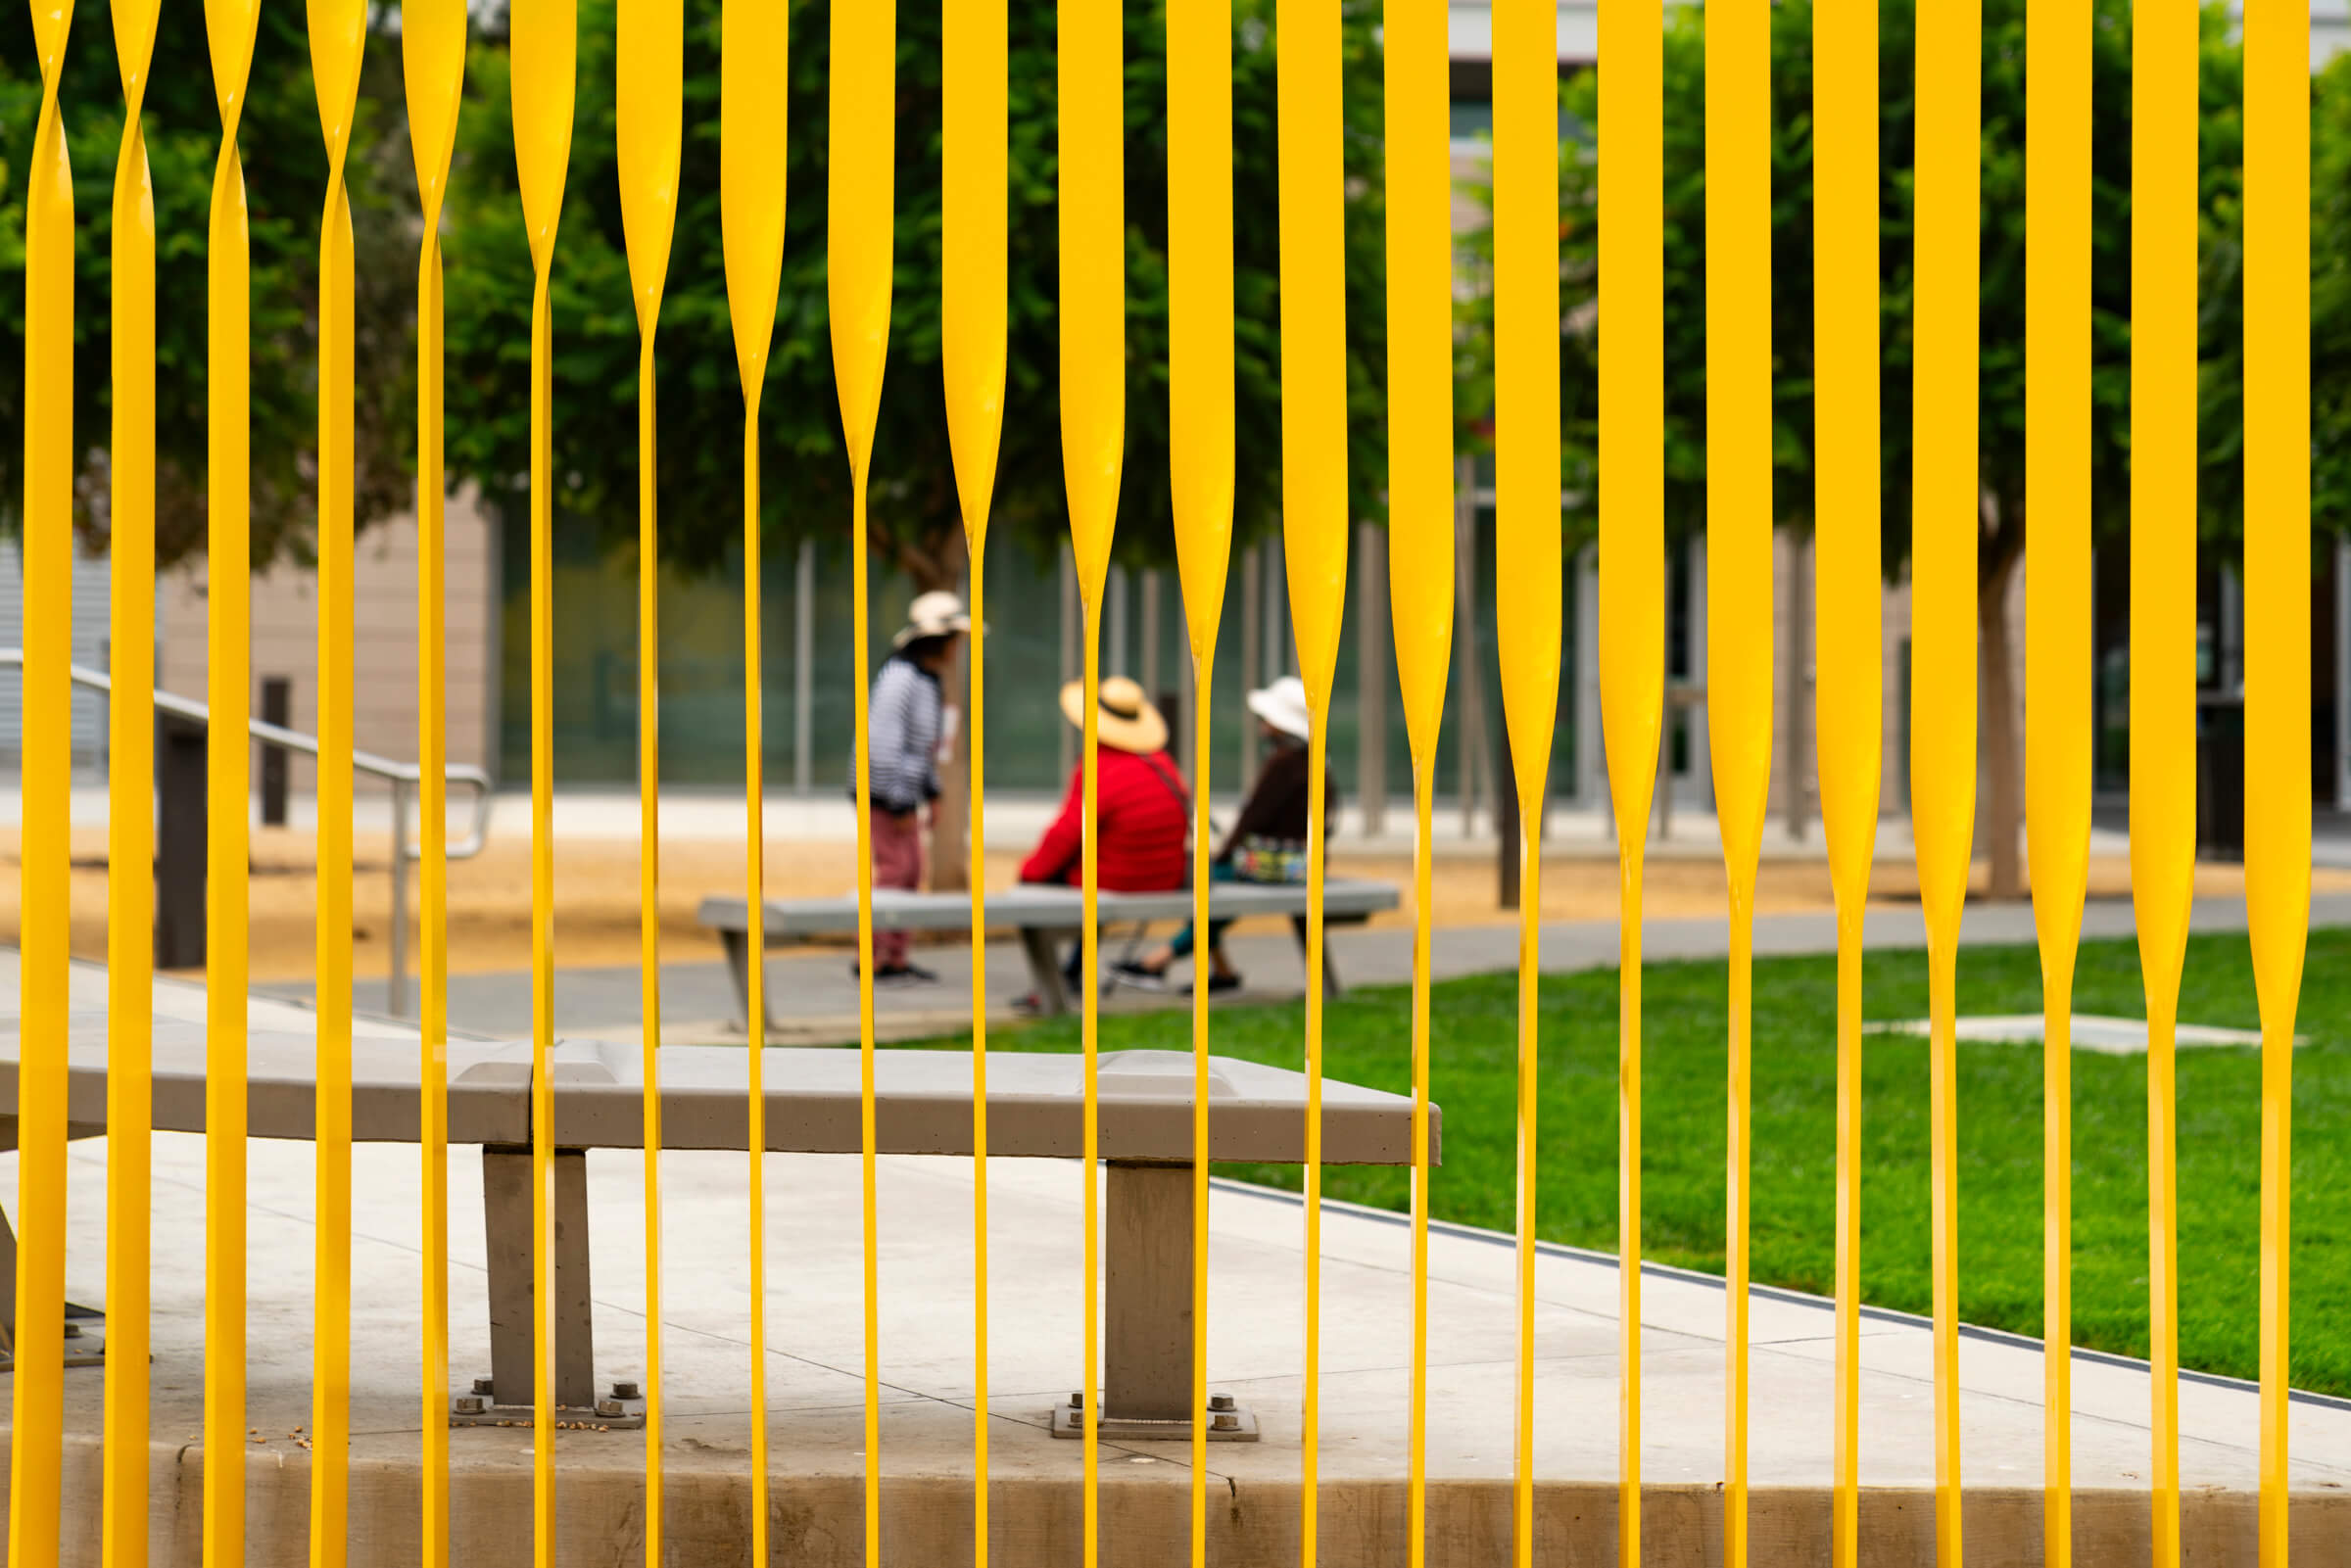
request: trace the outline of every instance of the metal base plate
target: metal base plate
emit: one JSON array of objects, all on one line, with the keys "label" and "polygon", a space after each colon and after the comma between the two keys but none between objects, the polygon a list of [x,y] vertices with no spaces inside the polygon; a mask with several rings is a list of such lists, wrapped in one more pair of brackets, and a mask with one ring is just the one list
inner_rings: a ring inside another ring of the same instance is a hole
[{"label": "metal base plate", "polygon": [[[643,1399],[623,1400],[606,1398],[592,1408],[558,1405],[552,1410],[556,1430],[606,1431],[641,1431],[646,1423],[646,1402]],[[462,1395],[450,1400],[450,1423],[453,1428],[490,1426],[531,1429],[535,1424],[535,1406],[529,1403],[511,1404],[497,1402],[493,1397]]]},{"label": "metal base plate", "polygon": [[[1143,1419],[1104,1414],[1097,1419],[1096,1432],[1101,1441],[1123,1443],[1141,1441],[1190,1441],[1193,1431],[1192,1422],[1182,1419]],[[1260,1441],[1259,1423],[1253,1411],[1236,1403],[1219,1409],[1213,1406],[1208,1412],[1207,1441],[1252,1443]],[[1080,1407],[1075,1398],[1058,1403],[1050,1413],[1050,1436],[1059,1439],[1083,1439],[1084,1423]]]},{"label": "metal base plate", "polygon": [[[64,1353],[61,1365],[68,1368],[104,1366],[105,1362],[105,1317],[102,1309],[69,1304],[66,1308],[66,1322],[64,1326]],[[0,1376],[14,1371],[15,1364],[13,1354],[0,1349]]]}]

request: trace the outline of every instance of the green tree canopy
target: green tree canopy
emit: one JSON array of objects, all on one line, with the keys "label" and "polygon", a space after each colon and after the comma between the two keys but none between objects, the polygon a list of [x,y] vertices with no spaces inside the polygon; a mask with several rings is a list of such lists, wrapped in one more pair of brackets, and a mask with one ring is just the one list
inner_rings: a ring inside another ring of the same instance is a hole
[{"label": "green tree canopy", "polygon": [[[555,457],[566,522],[621,546],[635,533],[637,351],[615,173],[613,0],[582,4],[577,117],[553,278]],[[919,0],[898,10],[895,284],[871,505],[874,546],[925,586],[952,583],[964,564],[940,377],[940,62],[938,3]],[[741,541],[741,399],[728,325],[718,204],[718,6],[705,0],[690,8],[685,79],[687,125],[678,225],[658,337],[659,484],[664,558],[693,569],[722,564]],[[514,183],[504,42],[488,37],[471,55],[448,234],[449,453],[452,475],[475,478],[493,504],[519,505],[527,487],[530,264]],[[790,199],[777,342],[762,402],[763,529],[771,538],[846,533],[849,501],[831,359],[825,282],[829,14],[822,0],[794,6],[791,62]],[[996,515],[1007,532],[1042,550],[1064,536],[1058,401],[1054,12],[1048,7],[1016,7],[1011,20],[1009,369]],[[1127,19],[1128,438],[1119,543],[1131,558],[1168,559],[1167,215],[1164,11],[1131,6]],[[1278,321],[1274,62],[1270,0],[1240,0],[1234,51],[1236,253],[1236,525],[1245,535],[1273,518],[1279,506]],[[1384,488],[1384,314],[1376,5],[1345,0],[1351,481],[1359,516],[1376,515]]]},{"label": "green tree canopy", "polygon": [[[239,143],[247,187],[252,266],[252,555],[257,568],[282,555],[308,559],[314,518],[316,252],[327,171],[301,12],[288,6],[263,8]],[[206,532],[209,209],[220,129],[201,7],[163,7],[143,116],[157,214],[157,551],[164,566],[202,548]],[[374,38],[349,166],[358,260],[358,513],[361,523],[408,508],[411,490],[413,224],[394,199],[406,180],[406,144],[385,139],[382,98],[387,71],[397,82],[397,39]],[[124,113],[114,34],[106,7],[82,4],[72,24],[59,97],[72,168],[76,214],[74,441],[85,461],[75,521],[87,544],[102,548],[109,533],[105,457],[112,424],[111,258],[113,186]],[[0,6],[0,296],[21,303],[24,261],[23,180],[38,117],[40,82],[27,11]],[[0,423],[18,431],[24,422],[22,306],[0,319]],[[0,513],[12,531],[22,492],[22,444],[0,441]]]}]

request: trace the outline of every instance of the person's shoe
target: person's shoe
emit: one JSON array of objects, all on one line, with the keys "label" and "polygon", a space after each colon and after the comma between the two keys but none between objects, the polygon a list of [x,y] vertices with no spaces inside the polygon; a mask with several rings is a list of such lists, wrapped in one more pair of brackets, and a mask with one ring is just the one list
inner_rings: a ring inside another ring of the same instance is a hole
[{"label": "person's shoe", "polygon": [[1042,1001],[1036,992],[1030,992],[1017,999],[1013,1005],[1015,1013],[1024,1017],[1042,1017],[1044,1012]]},{"label": "person's shoe", "polygon": [[938,979],[935,973],[911,964],[878,966],[874,975],[875,986],[900,987],[935,982]]},{"label": "person's shoe", "polygon": [[1129,960],[1117,963],[1112,972],[1113,982],[1145,991],[1165,992],[1168,988],[1164,974],[1139,962]]},{"label": "person's shoe", "polygon": [[1236,991],[1243,985],[1243,977],[1236,973],[1223,974],[1212,972],[1207,978],[1207,989],[1211,995]]}]

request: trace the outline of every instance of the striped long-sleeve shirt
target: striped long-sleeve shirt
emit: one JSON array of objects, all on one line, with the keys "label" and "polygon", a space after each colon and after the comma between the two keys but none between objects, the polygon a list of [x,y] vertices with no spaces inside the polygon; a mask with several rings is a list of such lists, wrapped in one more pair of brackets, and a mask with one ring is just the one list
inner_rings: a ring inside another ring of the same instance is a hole
[{"label": "striped long-sleeve shirt", "polygon": [[943,696],[937,678],[901,653],[887,660],[876,678],[870,696],[871,795],[876,809],[896,813],[912,812],[938,793],[935,760],[942,722]]}]

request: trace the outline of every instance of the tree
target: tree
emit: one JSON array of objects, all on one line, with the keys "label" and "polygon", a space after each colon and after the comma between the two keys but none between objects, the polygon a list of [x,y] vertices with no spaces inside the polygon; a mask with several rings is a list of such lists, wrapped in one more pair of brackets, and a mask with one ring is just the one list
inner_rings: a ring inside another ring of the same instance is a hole
[{"label": "tree", "polygon": [[[327,168],[301,14],[292,7],[266,7],[260,20],[239,144],[248,191],[252,267],[252,561],[257,569],[281,556],[308,560],[314,518],[316,254]],[[165,567],[202,548],[206,536],[207,234],[219,124],[201,7],[168,4],[160,17],[144,118],[157,218],[157,557]],[[384,137],[384,80],[397,80],[397,38],[373,38],[349,166],[358,273],[357,516],[360,524],[407,509],[411,495],[413,235],[395,202],[406,168],[406,147]],[[83,4],[73,21],[60,88],[76,206],[75,439],[85,469],[77,489],[76,527],[88,548],[103,548],[109,536],[105,451],[112,438],[111,207],[123,110],[113,29],[105,7]],[[29,154],[41,89],[26,11],[0,7],[0,154],[8,170],[24,167]],[[22,302],[24,267],[23,191],[0,177],[0,296]],[[0,425],[23,426],[23,319],[21,307],[0,321]],[[0,514],[13,532],[22,484],[22,447],[0,441]]]},{"label": "tree", "polygon": [[[612,0],[581,5],[577,119],[553,280],[556,471],[565,522],[622,549],[634,542],[636,354],[614,166]],[[923,588],[954,586],[965,564],[940,381],[939,14],[937,0],[900,6],[896,148],[896,278],[870,509],[873,546]],[[685,86],[688,125],[677,233],[659,328],[659,485],[664,561],[690,570],[721,567],[741,541],[741,400],[728,329],[717,194],[717,4],[701,0],[689,18]],[[522,505],[527,482],[530,263],[514,187],[504,46],[492,36],[472,52],[448,233],[449,454],[451,476],[475,478],[492,505]],[[828,15],[824,0],[807,0],[793,9],[791,75],[790,198],[777,343],[762,403],[763,529],[770,539],[847,533],[849,500],[830,354],[825,297]],[[1055,66],[1052,8],[1016,6],[1011,20],[1009,374],[995,525],[1042,553],[1065,534],[1057,410]],[[1127,19],[1128,442],[1119,545],[1129,559],[1172,559],[1168,486],[1164,13],[1138,5]],[[1240,0],[1234,52],[1236,186],[1236,525],[1244,536],[1271,521],[1279,506],[1278,315],[1272,4]],[[1360,516],[1377,516],[1384,488],[1384,316],[1376,4],[1345,0],[1351,483]]]},{"label": "tree", "polygon": [[[2022,750],[2007,590],[2024,557],[2025,0],[1987,0],[1984,7],[1980,434],[1982,488],[1978,578],[1987,833],[1993,897],[2022,894]],[[1664,68],[1665,501],[1669,536],[1703,531],[1705,499],[1703,11],[1680,7],[1667,14]],[[1789,0],[1773,8],[1771,35],[1775,508],[1784,526],[1809,528],[1813,494],[1811,80],[1812,3]],[[2128,531],[2131,18],[2128,0],[2095,0],[2092,22],[2092,528],[2104,540]],[[1889,0],[1880,7],[1882,562],[1891,579],[1905,566],[1910,542],[1912,161],[1915,132],[1913,14],[1911,0]],[[2241,448],[2228,359],[2233,350],[2230,250],[2241,166],[2241,53],[2221,9],[2207,8],[2203,20],[2202,136],[2206,393],[2199,439],[2207,475],[2205,536],[2225,548],[2240,535],[2239,508],[2223,476]],[[1571,538],[1596,533],[1598,161],[1607,151],[1575,137],[1562,140],[1563,418]],[[1598,70],[1569,80],[1561,99],[1570,122],[1597,123]]]}]

